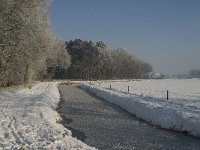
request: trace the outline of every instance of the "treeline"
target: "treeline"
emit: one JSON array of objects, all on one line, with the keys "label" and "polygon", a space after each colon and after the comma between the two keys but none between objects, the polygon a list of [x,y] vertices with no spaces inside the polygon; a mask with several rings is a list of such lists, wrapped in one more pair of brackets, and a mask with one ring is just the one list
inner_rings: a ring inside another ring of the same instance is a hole
[{"label": "treeline", "polygon": [[95,80],[100,79],[121,79],[144,78],[148,78],[148,72],[152,71],[151,65],[138,59],[134,55],[130,54],[124,49],[118,49],[112,50],[107,47],[105,43],[101,41],[95,43],[91,41],[85,41],[78,39],[73,41],[65,42],[56,37],[52,32],[50,28],[48,9],[51,0],[0,0],[0,87],[4,87],[12,85],[21,84],[25,85],[31,81],[56,78],[69,79]]},{"label": "treeline", "polygon": [[52,67],[56,68],[61,67],[66,69],[69,65],[70,61],[67,51],[65,49],[65,43],[59,39],[51,32],[49,23],[48,8],[51,0],[0,0],[0,87],[18,84],[25,84],[33,80],[40,80],[48,76],[46,70]]},{"label": "treeline", "polygon": [[190,78],[200,78],[200,69],[193,69],[189,71],[189,74]]},{"label": "treeline", "polygon": [[[124,49],[115,49],[113,50],[107,47],[107,46],[104,42],[100,41],[95,43],[91,41],[84,41],[80,39],[76,39],[73,41],[66,42],[66,48],[71,58],[71,64],[68,69],[69,70],[64,71],[58,70],[56,77],[56,78],[60,78],[62,76],[58,76],[65,74],[66,77],[70,79],[94,80],[107,79],[132,79],[145,78],[149,78],[149,74],[152,70],[152,66],[148,63],[142,61]],[[61,71],[60,73],[59,75],[59,71]]]}]

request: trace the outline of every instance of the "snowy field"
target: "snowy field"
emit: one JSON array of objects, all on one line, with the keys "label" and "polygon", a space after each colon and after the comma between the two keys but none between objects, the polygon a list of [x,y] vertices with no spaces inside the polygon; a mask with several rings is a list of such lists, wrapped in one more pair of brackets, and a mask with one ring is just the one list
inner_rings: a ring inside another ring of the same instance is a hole
[{"label": "snowy field", "polygon": [[[121,81],[98,81],[85,84],[82,87],[92,92],[98,96],[103,98],[125,109],[138,117],[163,128],[171,129],[179,131],[186,132],[197,137],[200,137],[200,79],[174,80],[169,80],[152,80],[130,81],[125,80]],[[169,100],[167,100],[167,89],[169,92]],[[129,86],[129,92],[127,91]]]},{"label": "snowy field", "polygon": [[19,89],[17,90],[13,88],[0,91],[0,150],[21,149],[60,149],[58,150],[67,149],[71,149],[75,150],[84,149],[95,149],[90,147],[78,140],[74,139],[71,135],[71,131],[65,128],[59,123],[61,119],[59,115],[56,111],[57,105],[59,103],[60,97],[59,92],[57,88],[57,83],[49,82],[44,83],[39,83],[30,89]]}]

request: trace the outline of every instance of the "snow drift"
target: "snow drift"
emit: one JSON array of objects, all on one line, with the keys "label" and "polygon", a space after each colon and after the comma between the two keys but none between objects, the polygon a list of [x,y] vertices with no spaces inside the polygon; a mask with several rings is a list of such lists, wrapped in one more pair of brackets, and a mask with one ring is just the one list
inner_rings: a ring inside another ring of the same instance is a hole
[{"label": "snow drift", "polygon": [[90,147],[78,140],[74,139],[71,135],[71,131],[65,128],[60,124],[58,123],[61,118],[55,110],[60,100],[59,92],[57,86],[58,83],[52,82],[48,82],[44,83],[39,83],[35,85],[32,89],[23,89],[19,90],[11,89],[0,92],[0,122],[1,126],[0,131],[0,149],[95,149]]},{"label": "snow drift", "polygon": [[126,110],[132,114],[136,115],[137,117],[149,122],[155,125],[159,126],[163,128],[177,130],[177,131],[186,132],[191,135],[198,137],[200,137],[200,110],[194,107],[195,106],[189,107],[190,106],[186,107],[181,102],[177,103],[178,102],[173,102],[173,100],[155,99],[152,97],[146,97],[142,95],[139,95],[127,93],[122,92],[117,90],[105,88],[102,84],[97,84],[93,83],[95,84],[84,84],[80,87],[91,92],[97,96],[103,98],[111,103],[115,104]]}]

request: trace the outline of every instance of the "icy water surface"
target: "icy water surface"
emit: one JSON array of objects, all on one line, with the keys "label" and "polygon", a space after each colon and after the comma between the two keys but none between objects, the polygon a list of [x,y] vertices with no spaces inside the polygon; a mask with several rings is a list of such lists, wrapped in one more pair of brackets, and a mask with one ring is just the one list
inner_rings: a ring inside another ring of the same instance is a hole
[{"label": "icy water surface", "polygon": [[186,135],[184,134],[161,129],[152,126],[131,115],[125,111],[118,107],[94,96],[89,94],[77,87],[72,85],[62,85],[59,87],[61,95],[61,103],[59,113],[63,116],[64,120],[64,125],[72,131],[73,136],[79,139],[89,145],[103,150],[134,150],[132,149],[141,150],[166,150],[164,149],[171,150],[196,150],[200,149],[200,140]]}]

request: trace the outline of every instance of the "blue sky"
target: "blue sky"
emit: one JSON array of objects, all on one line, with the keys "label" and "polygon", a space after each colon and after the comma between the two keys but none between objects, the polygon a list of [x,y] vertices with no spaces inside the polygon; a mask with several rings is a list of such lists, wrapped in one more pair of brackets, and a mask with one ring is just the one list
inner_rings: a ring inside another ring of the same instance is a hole
[{"label": "blue sky", "polygon": [[110,48],[124,48],[143,60],[151,63],[156,72],[169,73],[187,73],[190,69],[199,68],[200,70],[200,0],[56,0],[51,4],[50,13],[52,30],[60,37],[64,40],[72,40],[76,38],[80,38],[84,40],[89,40],[96,41],[103,40]]}]

